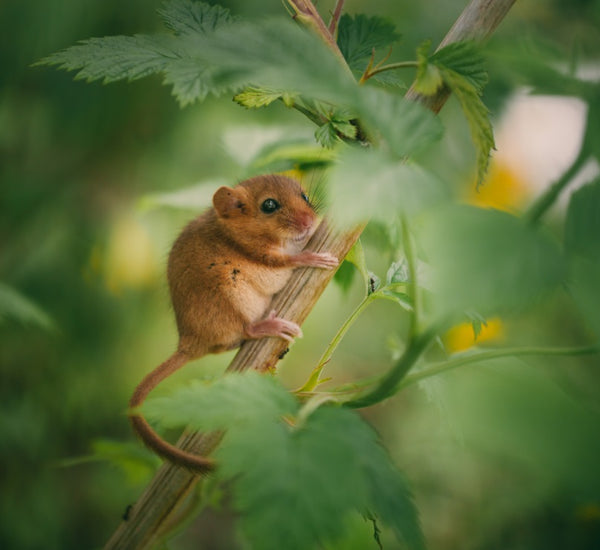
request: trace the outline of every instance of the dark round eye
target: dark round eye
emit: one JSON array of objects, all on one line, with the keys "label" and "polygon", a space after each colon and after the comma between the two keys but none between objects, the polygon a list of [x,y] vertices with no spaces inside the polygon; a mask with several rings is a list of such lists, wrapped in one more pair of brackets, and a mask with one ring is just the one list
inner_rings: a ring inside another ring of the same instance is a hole
[{"label": "dark round eye", "polygon": [[262,203],[260,208],[263,213],[270,214],[274,212],[280,208],[280,205],[275,199],[269,198]]},{"label": "dark round eye", "polygon": [[307,197],[306,193],[302,192],[301,195],[301,196],[306,203],[310,205],[310,201],[308,195]]}]

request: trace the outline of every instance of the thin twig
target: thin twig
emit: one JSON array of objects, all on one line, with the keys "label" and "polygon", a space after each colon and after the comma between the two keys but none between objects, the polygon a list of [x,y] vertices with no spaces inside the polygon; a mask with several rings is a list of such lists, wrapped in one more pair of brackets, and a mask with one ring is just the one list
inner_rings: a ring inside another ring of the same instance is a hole
[{"label": "thin twig", "polygon": [[336,38],[339,20],[344,6],[345,0],[337,0],[336,5],[332,14],[328,27],[329,32],[332,37]]},{"label": "thin twig", "polygon": [[287,2],[295,14],[294,19],[311,29],[321,38],[338,58],[349,73],[352,74],[350,69],[345,60],[338,46],[333,34],[325,24],[311,0],[287,0]]}]

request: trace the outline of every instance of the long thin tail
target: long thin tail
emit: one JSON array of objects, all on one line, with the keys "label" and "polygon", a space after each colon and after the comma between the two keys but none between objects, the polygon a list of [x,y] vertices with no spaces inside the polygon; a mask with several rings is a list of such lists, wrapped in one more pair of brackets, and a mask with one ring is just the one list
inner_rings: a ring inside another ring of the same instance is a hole
[{"label": "long thin tail", "polygon": [[[162,457],[195,473],[204,474],[214,470],[216,464],[212,459],[186,452],[167,442],[158,435],[141,415],[135,413],[130,415],[130,420],[134,430],[148,447]],[[131,410],[139,407],[145,400],[148,394],[162,381],[188,362],[191,358],[183,352],[177,350],[172,356],[147,375],[143,379],[134,391],[129,403]]]}]

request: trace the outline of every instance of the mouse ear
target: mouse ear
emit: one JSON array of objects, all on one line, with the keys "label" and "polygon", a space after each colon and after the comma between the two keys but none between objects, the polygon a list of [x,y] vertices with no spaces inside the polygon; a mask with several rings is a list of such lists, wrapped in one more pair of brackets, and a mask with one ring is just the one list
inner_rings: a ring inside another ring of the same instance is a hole
[{"label": "mouse ear", "polygon": [[213,196],[213,205],[217,213],[220,217],[227,218],[235,216],[244,213],[244,209],[246,205],[244,193],[242,188],[231,188],[224,186],[218,189]]}]

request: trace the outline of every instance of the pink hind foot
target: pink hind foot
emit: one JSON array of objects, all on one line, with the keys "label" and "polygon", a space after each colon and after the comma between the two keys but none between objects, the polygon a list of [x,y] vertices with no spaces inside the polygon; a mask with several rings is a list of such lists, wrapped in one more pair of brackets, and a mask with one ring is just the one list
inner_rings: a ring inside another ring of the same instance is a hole
[{"label": "pink hind foot", "polygon": [[302,337],[302,332],[299,326],[295,323],[276,316],[275,310],[272,310],[266,318],[246,327],[246,336],[251,339],[258,339],[266,337],[278,337],[290,342],[296,337]]}]

